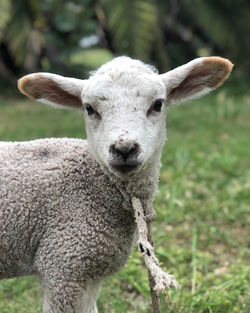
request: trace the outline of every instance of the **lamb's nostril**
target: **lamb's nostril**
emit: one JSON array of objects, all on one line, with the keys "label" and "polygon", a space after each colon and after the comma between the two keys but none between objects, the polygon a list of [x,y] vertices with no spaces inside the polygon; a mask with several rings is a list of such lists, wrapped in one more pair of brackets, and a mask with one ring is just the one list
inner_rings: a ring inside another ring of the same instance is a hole
[{"label": "lamb's nostril", "polygon": [[125,149],[116,149],[116,151],[115,151],[117,155],[122,157],[125,162],[129,156],[132,155],[135,149],[133,148],[129,150]]},{"label": "lamb's nostril", "polygon": [[139,145],[136,143],[132,144],[130,144],[124,145],[126,144],[120,145],[112,145],[111,144],[110,151],[114,157],[122,158],[124,162],[126,162],[128,158],[133,156],[136,157],[139,151]]}]

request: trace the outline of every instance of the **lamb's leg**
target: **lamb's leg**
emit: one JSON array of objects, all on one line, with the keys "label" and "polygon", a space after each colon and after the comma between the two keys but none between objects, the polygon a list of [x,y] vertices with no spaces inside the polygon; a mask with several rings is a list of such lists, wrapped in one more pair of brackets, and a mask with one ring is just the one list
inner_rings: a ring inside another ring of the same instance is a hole
[{"label": "lamb's leg", "polygon": [[80,313],[98,313],[96,302],[101,285],[101,282],[88,282],[85,287],[84,290],[82,301],[82,312]]},{"label": "lamb's leg", "polygon": [[77,282],[52,281],[54,282],[44,282],[44,300],[43,313],[82,313],[82,305],[83,287]]},{"label": "lamb's leg", "polygon": [[96,305],[96,301],[100,287],[100,283],[89,283],[84,287],[77,282],[70,281],[72,282],[60,282],[56,284],[54,283],[44,283],[44,300],[43,313],[99,313]]}]

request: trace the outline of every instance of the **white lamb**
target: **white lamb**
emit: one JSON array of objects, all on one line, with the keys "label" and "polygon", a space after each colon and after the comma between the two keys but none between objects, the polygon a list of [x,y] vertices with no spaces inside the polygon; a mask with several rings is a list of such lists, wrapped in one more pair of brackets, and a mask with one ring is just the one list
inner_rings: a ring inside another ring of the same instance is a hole
[{"label": "white lamb", "polygon": [[68,107],[83,110],[88,140],[72,139],[41,139],[28,142],[1,142],[0,147],[0,279],[33,274],[37,274],[41,279],[44,289],[44,313],[97,313],[96,300],[101,283],[104,278],[120,269],[125,263],[132,250],[136,229],[131,200],[134,196],[141,200],[146,214],[150,214],[154,195],[157,190],[161,153],[166,137],[166,110],[170,106],[207,93],[222,84],[231,72],[232,63],[219,57],[199,58],[160,76],[153,67],[127,57],[119,57],[102,66],[87,80],[74,79],[47,73],[40,73],[28,75],[19,80],[19,90],[30,98],[59,107]]}]

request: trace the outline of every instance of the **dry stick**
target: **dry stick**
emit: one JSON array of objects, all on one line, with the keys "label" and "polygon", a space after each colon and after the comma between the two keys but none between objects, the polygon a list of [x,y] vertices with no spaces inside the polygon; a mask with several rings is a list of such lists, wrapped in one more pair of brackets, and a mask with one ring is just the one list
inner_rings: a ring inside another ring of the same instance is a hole
[{"label": "dry stick", "polygon": [[[155,289],[155,281],[149,269],[150,268],[147,268],[148,274],[148,278],[149,282],[150,290],[152,304],[152,312],[155,313],[160,313],[160,298],[156,290]],[[147,235],[149,243],[153,246],[152,230],[152,226],[150,221],[148,221],[147,224]]]},{"label": "dry stick", "polygon": [[154,253],[151,223],[147,216],[145,216],[140,199],[133,197],[132,202],[133,208],[135,212],[135,217],[137,225],[138,231],[138,247],[144,258],[148,271],[149,282],[152,302],[152,313],[160,313],[160,299],[158,293],[163,291],[168,288],[173,287],[178,288],[179,286],[174,277],[174,276],[164,272],[160,267],[159,262]]}]

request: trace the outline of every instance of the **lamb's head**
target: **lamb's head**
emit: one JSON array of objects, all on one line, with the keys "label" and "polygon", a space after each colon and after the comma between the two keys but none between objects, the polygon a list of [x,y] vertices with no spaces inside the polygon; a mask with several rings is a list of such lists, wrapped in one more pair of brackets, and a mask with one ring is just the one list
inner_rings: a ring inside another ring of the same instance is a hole
[{"label": "lamb's head", "polygon": [[104,65],[96,72],[92,75],[83,87],[82,95],[84,95],[82,99],[85,113],[85,122],[89,144],[93,153],[102,164],[111,171],[116,174],[123,177],[127,177],[134,175],[154,159],[156,153],[160,154],[161,149],[165,139],[165,112],[166,108],[163,104],[166,97],[166,89],[162,80],[155,70],[151,67],[145,65],[141,62],[124,57],[120,57]]},{"label": "lamb's head", "polygon": [[33,99],[56,106],[83,109],[85,118],[85,122],[90,150],[100,164],[116,175],[125,179],[138,173],[160,158],[160,154],[166,138],[166,109],[172,105],[183,102],[190,99],[202,96],[223,83],[233,69],[230,61],[218,57],[198,58],[184,65],[164,74],[159,75],[154,68],[139,61],[124,57],[114,59],[101,67],[86,80],[82,80],[46,73],[38,73],[28,75],[19,80],[19,88],[24,94]]}]

